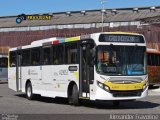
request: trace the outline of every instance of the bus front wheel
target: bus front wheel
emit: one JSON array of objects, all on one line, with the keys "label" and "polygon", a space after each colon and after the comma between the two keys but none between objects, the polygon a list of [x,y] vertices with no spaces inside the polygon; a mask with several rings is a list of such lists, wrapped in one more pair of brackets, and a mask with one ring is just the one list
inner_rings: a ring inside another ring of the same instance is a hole
[{"label": "bus front wheel", "polygon": [[26,96],[28,100],[33,100],[34,94],[33,96],[32,86],[30,82],[29,82],[26,87]]},{"label": "bus front wheel", "polygon": [[78,89],[76,85],[74,84],[70,93],[68,97],[68,100],[69,104],[74,104],[72,105],[78,106],[79,104],[79,98]]}]

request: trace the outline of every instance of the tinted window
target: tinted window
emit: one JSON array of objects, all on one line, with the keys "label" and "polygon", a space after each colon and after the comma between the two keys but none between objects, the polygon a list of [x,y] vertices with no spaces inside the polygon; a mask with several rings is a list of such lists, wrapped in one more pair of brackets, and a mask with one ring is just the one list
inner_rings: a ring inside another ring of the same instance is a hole
[{"label": "tinted window", "polygon": [[34,65],[39,65],[40,63],[40,48],[35,48],[31,50],[31,64]]},{"label": "tinted window", "polygon": [[147,57],[148,61],[148,65],[155,66],[159,66],[160,64],[160,55],[158,54],[156,54],[148,53]]},{"label": "tinted window", "polygon": [[77,44],[69,44],[65,46],[67,47],[65,49],[66,57],[66,64],[74,64],[78,63],[77,56]]},{"label": "tinted window", "polygon": [[154,64],[156,66],[158,66],[158,55],[156,54],[154,54],[154,61],[155,59]]},{"label": "tinted window", "polygon": [[147,54],[147,61],[148,65],[152,65],[152,61],[151,54]]},{"label": "tinted window", "polygon": [[12,52],[14,51],[10,52],[10,65],[11,67],[15,67],[16,65],[16,52]]},{"label": "tinted window", "polygon": [[160,66],[160,55],[158,55],[158,66]]},{"label": "tinted window", "polygon": [[23,50],[22,55],[22,66],[29,66],[30,64],[30,50]]},{"label": "tinted window", "polygon": [[64,49],[63,45],[56,45],[58,46],[53,46],[53,55],[52,56],[53,60],[52,64],[57,65],[65,63],[64,62],[64,56],[63,52],[64,54]]},{"label": "tinted window", "polygon": [[50,55],[51,52],[50,47],[46,47],[48,48],[43,48],[43,64],[45,65],[49,65],[50,63],[51,58]]},{"label": "tinted window", "polygon": [[0,67],[7,67],[8,65],[8,59],[6,58],[0,58]]},{"label": "tinted window", "polygon": [[101,45],[96,48],[97,52],[96,65],[96,69],[98,73],[108,75],[141,75],[146,74],[145,53],[146,48],[144,47],[139,46],[135,48],[135,46],[105,46]]}]

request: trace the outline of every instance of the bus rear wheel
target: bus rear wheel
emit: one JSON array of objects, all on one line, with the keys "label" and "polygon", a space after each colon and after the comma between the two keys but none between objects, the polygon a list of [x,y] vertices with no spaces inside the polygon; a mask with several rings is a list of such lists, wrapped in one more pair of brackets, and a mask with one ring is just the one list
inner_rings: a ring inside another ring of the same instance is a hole
[{"label": "bus rear wheel", "polygon": [[28,100],[33,100],[34,96],[32,89],[32,86],[30,82],[29,82],[26,87],[26,96]]},{"label": "bus rear wheel", "polygon": [[68,96],[68,100],[69,104],[77,106],[79,105],[79,98],[78,89],[76,85],[74,84],[70,93]]}]

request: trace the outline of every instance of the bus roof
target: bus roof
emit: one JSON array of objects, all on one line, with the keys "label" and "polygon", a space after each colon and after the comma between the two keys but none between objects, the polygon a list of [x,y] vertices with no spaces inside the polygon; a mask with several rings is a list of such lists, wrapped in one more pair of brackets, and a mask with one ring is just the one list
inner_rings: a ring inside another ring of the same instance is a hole
[{"label": "bus roof", "polygon": [[120,34],[133,35],[142,35],[137,33],[131,32],[125,32],[117,31],[115,32],[106,32],[104,33],[111,34]]},{"label": "bus roof", "polygon": [[118,34],[123,35],[121,34],[134,35],[141,35],[141,34],[129,32],[121,32],[117,31],[119,32],[104,32],[98,33],[88,34],[79,36],[64,38],[59,38],[53,37],[55,38],[50,38],[42,40],[35,41],[31,43],[31,45],[38,44],[42,45],[44,44],[42,43],[53,42],[52,45],[53,43],[54,45],[54,40],[57,45],[57,41],[56,43],[57,40],[58,42],[59,43],[69,42],[76,41],[83,39],[85,39],[89,38],[87,39],[92,38],[90,37],[94,35],[107,34]]},{"label": "bus roof", "polygon": [[127,32],[122,32],[119,31],[115,32],[104,32],[89,34],[79,36],[66,38],[60,38],[54,37],[40,40],[34,41],[29,45],[23,46],[12,48],[11,47],[10,51],[20,49],[25,49],[33,47],[37,47],[42,46],[46,44],[46,45],[49,44],[55,44],[67,42],[77,41],[83,39],[88,39],[92,37],[93,36],[103,34],[120,34],[135,35],[140,35],[142,34]]}]

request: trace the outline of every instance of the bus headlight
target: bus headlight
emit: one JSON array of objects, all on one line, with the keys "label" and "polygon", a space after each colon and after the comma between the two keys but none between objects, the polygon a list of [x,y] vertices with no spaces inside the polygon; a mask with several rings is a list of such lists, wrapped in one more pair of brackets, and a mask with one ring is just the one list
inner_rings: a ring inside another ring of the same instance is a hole
[{"label": "bus headlight", "polygon": [[144,90],[148,87],[148,82],[146,82],[143,87],[143,91]]},{"label": "bus headlight", "polygon": [[104,86],[104,90],[109,91],[109,87],[105,85]]},{"label": "bus headlight", "polygon": [[110,91],[109,87],[102,83],[98,81],[97,80],[97,85],[101,88],[108,92]]},{"label": "bus headlight", "polygon": [[98,81],[97,82],[98,86],[102,88],[103,88],[103,84]]}]

